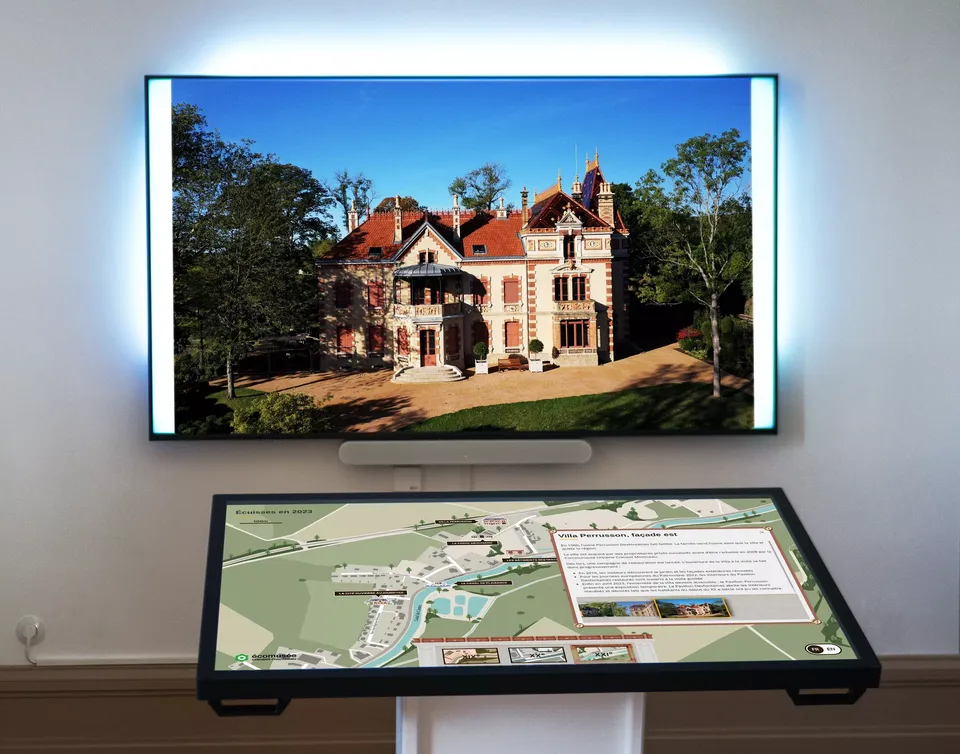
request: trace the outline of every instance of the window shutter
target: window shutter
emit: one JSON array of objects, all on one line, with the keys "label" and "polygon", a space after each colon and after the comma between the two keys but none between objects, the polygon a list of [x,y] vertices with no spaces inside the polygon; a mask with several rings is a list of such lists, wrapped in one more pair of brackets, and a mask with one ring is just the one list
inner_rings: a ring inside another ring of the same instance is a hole
[{"label": "window shutter", "polygon": [[504,304],[515,304],[520,302],[520,285],[518,280],[514,279],[508,279],[503,282],[504,300]]}]

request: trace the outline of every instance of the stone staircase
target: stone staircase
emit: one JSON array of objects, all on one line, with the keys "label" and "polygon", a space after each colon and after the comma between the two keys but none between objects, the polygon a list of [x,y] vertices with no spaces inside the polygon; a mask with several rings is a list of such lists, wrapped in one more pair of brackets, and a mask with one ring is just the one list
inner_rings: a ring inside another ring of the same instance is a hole
[{"label": "stone staircase", "polygon": [[465,379],[463,372],[455,366],[449,365],[415,368],[413,367],[404,367],[393,374],[392,382],[410,384],[420,384],[454,382]]}]

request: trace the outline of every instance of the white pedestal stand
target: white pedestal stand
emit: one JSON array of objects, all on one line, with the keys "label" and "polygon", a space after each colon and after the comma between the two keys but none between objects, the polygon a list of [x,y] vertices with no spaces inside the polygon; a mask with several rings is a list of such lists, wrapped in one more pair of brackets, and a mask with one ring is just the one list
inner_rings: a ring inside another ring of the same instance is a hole
[{"label": "white pedestal stand", "polygon": [[407,697],[397,699],[397,754],[488,754],[492,752],[513,752],[531,754],[642,754],[645,694],[597,694],[502,695],[492,696]]}]

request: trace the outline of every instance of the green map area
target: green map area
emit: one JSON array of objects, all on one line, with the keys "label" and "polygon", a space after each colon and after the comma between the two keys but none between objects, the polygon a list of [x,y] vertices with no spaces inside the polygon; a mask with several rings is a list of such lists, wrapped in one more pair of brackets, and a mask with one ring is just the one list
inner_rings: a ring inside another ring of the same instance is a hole
[{"label": "green map area", "polygon": [[[850,658],[854,655],[771,499],[702,499],[688,500],[583,500],[313,504],[230,505],[226,511],[216,670],[392,667],[462,664],[730,661]],[[743,623],[727,613],[725,600],[739,605],[731,595],[705,595],[702,608],[714,622],[697,624],[677,618],[695,615],[697,600],[649,601],[580,603],[583,616],[598,615],[607,624],[588,623],[574,609],[550,534],[559,531],[614,532],[741,528],[769,528],[778,542],[797,597],[812,609],[813,621]],[[834,649],[815,655],[807,647],[821,643]]]}]

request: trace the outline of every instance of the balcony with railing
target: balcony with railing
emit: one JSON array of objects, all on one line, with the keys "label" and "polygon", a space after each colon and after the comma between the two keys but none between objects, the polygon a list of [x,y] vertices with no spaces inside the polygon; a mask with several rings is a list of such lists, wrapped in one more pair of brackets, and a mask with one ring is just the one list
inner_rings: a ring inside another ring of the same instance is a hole
[{"label": "balcony with railing", "polygon": [[393,307],[395,316],[416,318],[438,318],[451,316],[455,316],[463,314],[463,304],[458,301],[432,304],[397,304]]},{"label": "balcony with railing", "polygon": [[554,301],[554,312],[559,313],[586,313],[593,312],[595,308],[595,301],[588,299],[586,300],[568,300]]}]

